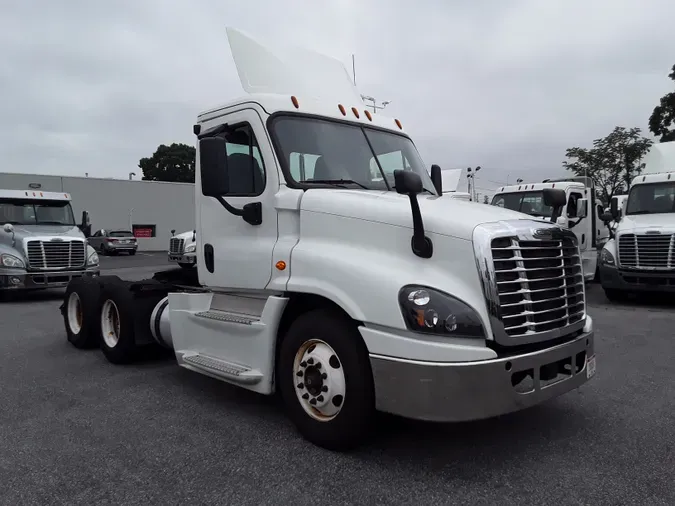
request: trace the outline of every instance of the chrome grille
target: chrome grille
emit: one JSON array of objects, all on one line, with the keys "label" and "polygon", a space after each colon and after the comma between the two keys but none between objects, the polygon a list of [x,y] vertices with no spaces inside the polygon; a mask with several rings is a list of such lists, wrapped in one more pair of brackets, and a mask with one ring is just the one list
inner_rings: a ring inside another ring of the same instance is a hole
[{"label": "chrome grille", "polygon": [[563,237],[558,240],[522,240],[512,237],[495,238],[491,243],[501,318],[506,334],[511,337],[516,337],[553,330],[578,322],[584,317],[585,311],[582,265],[577,245],[571,237]]},{"label": "chrome grille", "polygon": [[669,269],[675,267],[675,262],[673,250],[675,246],[674,242],[675,234],[670,233],[666,234],[659,233],[651,234],[634,234],[624,234],[619,237],[619,263],[621,267],[635,268],[660,269]]},{"label": "chrome grille", "polygon": [[56,269],[79,268],[84,267],[86,259],[86,245],[84,241],[73,241],[69,240],[57,241],[53,241],[31,240],[26,242],[26,248],[29,265],[29,268],[43,270]]},{"label": "chrome grille", "polygon": [[182,254],[184,251],[184,239],[176,238],[171,238],[170,240],[169,249],[169,253],[172,254]]}]

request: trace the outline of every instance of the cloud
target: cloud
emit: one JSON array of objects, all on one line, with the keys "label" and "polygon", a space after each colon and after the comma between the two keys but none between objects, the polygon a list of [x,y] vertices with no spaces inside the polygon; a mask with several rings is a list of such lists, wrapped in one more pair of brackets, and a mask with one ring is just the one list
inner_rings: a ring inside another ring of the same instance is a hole
[{"label": "cloud", "polygon": [[390,102],[386,113],[402,119],[426,161],[449,168],[482,165],[483,185],[493,187],[511,177],[535,180],[557,174],[567,146],[589,145],[592,139],[608,134],[615,125],[644,128],[652,108],[672,84],[666,77],[673,61],[670,21],[675,13],[675,4],[667,0],[545,0],[476,0],[472,2],[328,1],[253,2],[128,0],[104,3],[78,0],[58,3],[39,0],[8,4],[0,20],[0,89],[4,93],[0,106],[0,158],[6,171],[127,177],[141,157],[150,155],[159,143],[193,142],[191,127],[198,112],[242,94],[223,28],[236,26],[264,41],[307,46],[342,60],[351,69],[350,54],[356,54],[356,82],[362,92]]}]

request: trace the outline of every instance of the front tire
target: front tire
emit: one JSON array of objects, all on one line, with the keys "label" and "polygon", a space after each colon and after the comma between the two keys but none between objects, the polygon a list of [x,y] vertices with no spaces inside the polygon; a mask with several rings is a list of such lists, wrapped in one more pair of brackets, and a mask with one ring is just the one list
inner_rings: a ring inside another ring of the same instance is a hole
[{"label": "front tire", "polygon": [[178,262],[178,264],[181,268],[185,269],[189,269],[193,267],[194,264],[181,262]]},{"label": "front tire", "polygon": [[604,288],[605,295],[609,301],[614,302],[624,302],[627,298],[627,294],[622,291],[614,289]]},{"label": "front tire", "polygon": [[290,418],[304,438],[321,447],[335,451],[347,451],[359,445],[370,433],[375,415],[375,397],[372,373],[367,349],[354,323],[345,316],[331,310],[317,309],[302,315],[293,323],[281,342],[277,380]]}]

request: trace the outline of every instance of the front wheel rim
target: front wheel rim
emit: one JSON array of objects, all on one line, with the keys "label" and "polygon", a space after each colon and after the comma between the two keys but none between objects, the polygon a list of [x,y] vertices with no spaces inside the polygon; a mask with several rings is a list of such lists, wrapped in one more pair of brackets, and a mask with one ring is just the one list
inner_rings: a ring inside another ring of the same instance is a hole
[{"label": "front wheel rim", "polygon": [[75,334],[79,334],[82,329],[83,323],[83,314],[81,300],[79,296],[76,292],[72,292],[68,298],[67,309],[68,324],[72,333]]},{"label": "front wheel rim", "polygon": [[101,314],[101,326],[102,336],[106,345],[110,348],[114,348],[119,343],[120,329],[120,321],[118,309],[114,301],[108,299],[103,303]]},{"label": "front wheel rim", "polygon": [[294,389],[299,402],[307,414],[317,421],[326,422],[333,420],[340,412],[344,404],[346,392],[346,381],[342,364],[332,347],[322,340],[313,339],[305,342],[296,353],[293,365],[293,375]]}]

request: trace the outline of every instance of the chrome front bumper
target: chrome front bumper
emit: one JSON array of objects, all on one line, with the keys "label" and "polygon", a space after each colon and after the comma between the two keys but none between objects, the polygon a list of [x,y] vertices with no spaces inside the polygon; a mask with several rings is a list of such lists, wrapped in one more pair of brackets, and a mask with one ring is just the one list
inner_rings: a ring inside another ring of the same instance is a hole
[{"label": "chrome front bumper", "polygon": [[188,264],[196,264],[196,254],[192,253],[188,254],[169,254],[168,257],[169,261]]},{"label": "chrome front bumper", "polygon": [[589,380],[595,372],[594,335],[592,329],[582,333],[572,341],[535,352],[495,359],[471,362],[425,362],[370,354],[370,360],[375,384],[376,402],[378,410],[414,419],[445,422],[474,420],[493,417],[527,408],[577,388]]},{"label": "chrome front bumper", "polygon": [[98,265],[85,270],[75,271],[51,271],[39,272],[11,269],[0,269],[0,290],[25,290],[55,288],[59,288],[66,287],[72,278],[87,276],[91,277],[100,275],[100,269]]}]

